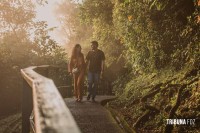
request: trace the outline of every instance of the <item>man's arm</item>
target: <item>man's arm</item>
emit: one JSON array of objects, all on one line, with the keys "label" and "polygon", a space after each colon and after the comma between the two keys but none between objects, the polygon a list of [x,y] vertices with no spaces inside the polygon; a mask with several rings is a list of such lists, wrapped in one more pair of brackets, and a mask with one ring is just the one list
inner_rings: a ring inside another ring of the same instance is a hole
[{"label": "man's arm", "polygon": [[103,75],[105,67],[105,56],[104,52],[102,52],[102,56],[101,67],[101,76],[100,74],[101,78],[103,78]]},{"label": "man's arm", "polygon": [[101,70],[100,77],[102,80],[103,77],[105,65],[105,60],[102,60],[101,65]]},{"label": "man's arm", "polygon": [[102,60],[101,65],[101,72],[103,73],[104,72],[105,64],[105,60]]}]

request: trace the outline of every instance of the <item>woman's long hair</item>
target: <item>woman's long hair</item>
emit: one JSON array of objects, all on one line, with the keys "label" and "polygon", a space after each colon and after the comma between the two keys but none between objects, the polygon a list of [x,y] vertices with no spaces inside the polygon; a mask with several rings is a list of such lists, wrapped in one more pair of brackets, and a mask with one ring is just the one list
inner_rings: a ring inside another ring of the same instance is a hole
[{"label": "woman's long hair", "polygon": [[72,51],[71,58],[72,59],[77,58],[77,55],[78,57],[81,53],[81,51],[78,55],[76,51],[79,46],[81,48],[80,44],[76,44],[73,49]]}]

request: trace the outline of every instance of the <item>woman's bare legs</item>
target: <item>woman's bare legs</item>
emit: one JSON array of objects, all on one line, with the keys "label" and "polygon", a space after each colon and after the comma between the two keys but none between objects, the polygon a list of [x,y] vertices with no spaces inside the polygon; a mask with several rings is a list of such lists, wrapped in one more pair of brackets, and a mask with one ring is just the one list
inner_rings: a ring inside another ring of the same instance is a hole
[{"label": "woman's bare legs", "polygon": [[84,80],[84,72],[81,72],[78,77],[77,82],[77,90],[78,100],[81,101],[82,99],[82,92]]},{"label": "woman's bare legs", "polygon": [[78,91],[77,86],[78,76],[80,75],[75,74],[73,75],[74,79],[74,94],[78,102]]}]

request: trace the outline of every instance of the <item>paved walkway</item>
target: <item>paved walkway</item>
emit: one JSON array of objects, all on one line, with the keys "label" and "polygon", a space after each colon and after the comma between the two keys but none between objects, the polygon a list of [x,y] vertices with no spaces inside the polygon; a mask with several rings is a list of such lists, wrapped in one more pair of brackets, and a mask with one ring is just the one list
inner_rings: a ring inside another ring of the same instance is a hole
[{"label": "paved walkway", "polygon": [[80,103],[75,101],[75,99],[71,98],[66,98],[65,101],[80,129],[82,133],[123,133],[123,132],[111,115],[109,111],[107,110],[100,104],[103,100],[115,98],[112,96],[97,96],[96,99],[96,103],[89,101],[86,100],[86,97],[84,97],[83,101]]}]

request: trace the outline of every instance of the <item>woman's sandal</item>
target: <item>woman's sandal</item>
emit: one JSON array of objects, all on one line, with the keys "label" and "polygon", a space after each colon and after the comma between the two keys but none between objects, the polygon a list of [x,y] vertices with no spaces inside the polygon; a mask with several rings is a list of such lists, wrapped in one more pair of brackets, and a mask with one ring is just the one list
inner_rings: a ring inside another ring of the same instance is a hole
[{"label": "woman's sandal", "polygon": [[82,102],[82,99],[78,99],[78,102]]}]

